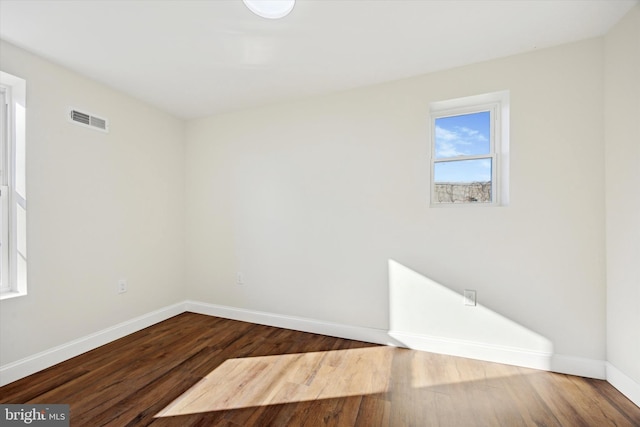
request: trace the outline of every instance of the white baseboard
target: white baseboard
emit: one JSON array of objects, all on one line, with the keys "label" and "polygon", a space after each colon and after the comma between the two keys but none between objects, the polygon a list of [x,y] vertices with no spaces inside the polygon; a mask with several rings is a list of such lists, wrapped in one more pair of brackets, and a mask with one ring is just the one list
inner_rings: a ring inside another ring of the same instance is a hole
[{"label": "white baseboard", "polygon": [[606,379],[606,374],[605,361],[601,360],[589,359],[564,355],[554,354],[551,360],[551,365],[550,370],[554,372],[597,379]]},{"label": "white baseboard", "polygon": [[606,361],[606,377],[607,381],[623,394],[636,405],[640,407],[640,384],[625,374],[610,363]]},{"label": "white baseboard", "polygon": [[467,358],[511,365],[543,370],[550,370],[552,354],[523,349],[462,340],[428,336],[397,331],[390,331],[389,334],[404,344],[404,346],[412,349]]},{"label": "white baseboard", "polygon": [[387,330],[347,325],[306,318],[278,314],[245,309],[193,301],[186,301],[186,310],[196,313],[276,327],[342,338],[395,346],[403,346],[387,334]]},{"label": "white baseboard", "polygon": [[58,346],[8,364],[0,366],[0,387],[66,360],[113,341],[179,314],[185,312],[185,303],[181,302],[152,312],[121,323],[114,326]]},{"label": "white baseboard", "polygon": [[550,371],[601,379],[611,377],[611,383],[636,403],[640,400],[640,386],[608,364],[605,373],[605,362],[596,360],[585,359],[467,341],[420,335],[396,331],[341,324],[306,318],[258,311],[187,300],[155,311],[92,334],[5,365],[0,366],[0,387],[98,347],[186,311],[271,326],[349,339],[413,349]]},{"label": "white baseboard", "polygon": [[193,301],[186,301],[186,311],[271,326],[387,345],[402,347],[431,352],[543,370],[600,379],[605,379],[605,370],[603,361],[565,356],[475,342],[420,335],[402,332],[340,324],[293,316],[289,316]]}]

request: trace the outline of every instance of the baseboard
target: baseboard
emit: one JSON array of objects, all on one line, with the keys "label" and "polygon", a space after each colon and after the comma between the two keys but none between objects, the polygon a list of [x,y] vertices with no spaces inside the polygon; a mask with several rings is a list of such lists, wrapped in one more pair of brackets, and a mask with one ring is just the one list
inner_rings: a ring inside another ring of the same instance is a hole
[{"label": "baseboard", "polygon": [[523,349],[462,340],[439,337],[435,337],[398,331],[390,331],[389,334],[408,348],[424,351],[461,357],[543,370],[550,370],[552,354]]},{"label": "baseboard", "polygon": [[186,310],[196,313],[276,327],[342,338],[395,346],[403,346],[387,334],[387,330],[341,324],[294,316],[271,313],[193,301],[186,301]]},{"label": "baseboard", "polygon": [[251,310],[187,300],[149,313],[100,331],[0,367],[0,387],[66,360],[179,314],[185,311],[283,328],[349,339],[413,349],[550,371],[599,379],[607,378],[612,384],[637,404],[640,399],[640,386],[609,364],[605,370],[605,361],[585,359],[467,341],[428,336],[396,331],[341,324],[300,317]]},{"label": "baseboard", "polygon": [[397,331],[353,326],[293,316],[284,315],[192,301],[186,301],[186,309],[191,312],[283,328],[374,343],[402,347],[431,352],[543,370],[601,379],[605,378],[604,361],[584,359],[495,345],[414,334]]},{"label": "baseboard", "polygon": [[597,379],[606,379],[606,372],[605,361],[601,360],[589,359],[563,355],[554,354],[551,360],[551,365],[550,370],[554,372]]},{"label": "baseboard", "polygon": [[5,385],[93,349],[162,321],[186,311],[184,301],[152,312],[121,323],[89,335],[55,347],[8,364],[0,366],[0,387]]},{"label": "baseboard", "polygon": [[640,407],[640,384],[625,374],[610,363],[606,362],[606,380],[636,405]]}]

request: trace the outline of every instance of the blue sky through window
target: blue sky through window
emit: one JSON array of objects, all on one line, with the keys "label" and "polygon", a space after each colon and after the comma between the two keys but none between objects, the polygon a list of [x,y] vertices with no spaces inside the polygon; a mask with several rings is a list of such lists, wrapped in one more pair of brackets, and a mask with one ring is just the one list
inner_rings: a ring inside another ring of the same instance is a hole
[{"label": "blue sky through window", "polygon": [[435,151],[436,159],[446,158],[464,155],[478,155],[490,153],[490,112],[482,112],[446,117],[437,118],[435,121]]},{"label": "blue sky through window", "polygon": [[[435,122],[435,159],[446,159],[461,156],[469,156],[490,154],[490,111],[437,118]],[[434,167],[434,178],[436,182],[484,182],[491,181],[492,171],[492,159],[475,159],[473,160],[466,160],[443,162],[435,162]]]}]

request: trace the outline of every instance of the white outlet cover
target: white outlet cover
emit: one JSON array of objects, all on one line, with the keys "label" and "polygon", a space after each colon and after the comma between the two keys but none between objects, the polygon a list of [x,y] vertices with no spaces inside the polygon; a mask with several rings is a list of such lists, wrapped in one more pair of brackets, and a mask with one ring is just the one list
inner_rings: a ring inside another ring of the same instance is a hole
[{"label": "white outlet cover", "polygon": [[471,306],[476,306],[476,291],[474,290],[464,290],[464,305]]},{"label": "white outlet cover", "polygon": [[119,294],[127,292],[127,280],[125,279],[120,279],[119,281],[118,279],[117,292]]}]

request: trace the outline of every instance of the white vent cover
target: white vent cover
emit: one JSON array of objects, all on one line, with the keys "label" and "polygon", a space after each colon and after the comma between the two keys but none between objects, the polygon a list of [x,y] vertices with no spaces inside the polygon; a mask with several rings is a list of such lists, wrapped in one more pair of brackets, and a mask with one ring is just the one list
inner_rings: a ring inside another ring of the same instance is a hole
[{"label": "white vent cover", "polygon": [[108,120],[94,115],[90,113],[80,111],[76,109],[70,109],[69,118],[71,122],[82,126],[87,127],[104,132],[108,132]]}]

